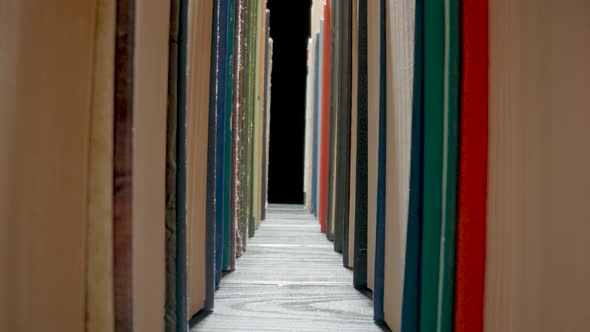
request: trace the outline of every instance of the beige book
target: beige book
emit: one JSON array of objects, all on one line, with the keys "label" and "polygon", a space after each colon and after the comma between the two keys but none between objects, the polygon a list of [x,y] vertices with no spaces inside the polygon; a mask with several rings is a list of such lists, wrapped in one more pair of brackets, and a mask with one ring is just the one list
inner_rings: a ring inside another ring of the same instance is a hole
[{"label": "beige book", "polygon": [[145,0],[136,2],[134,64],[134,88],[133,105],[134,123],[132,184],[133,192],[132,202],[133,234],[133,300],[134,326],[137,331],[151,331],[158,332],[163,330],[165,287],[165,173],[168,70],[168,47],[170,12],[170,3],[158,0]]},{"label": "beige book", "polygon": [[379,25],[380,5],[379,1],[367,1],[367,13],[368,17],[367,24],[367,39],[368,45],[367,54],[368,96],[368,189],[367,228],[367,287],[373,290],[375,263],[376,214],[377,206],[377,184],[378,162],[378,147],[379,113],[380,59],[380,29]]},{"label": "beige book", "polygon": [[89,126],[91,118],[96,17],[96,1],[35,0],[3,1],[0,8],[0,157],[0,331],[35,331],[42,323],[42,329],[48,331],[79,332],[85,329],[86,258],[88,207],[88,189]]},{"label": "beige book", "polygon": [[590,172],[590,129],[590,110],[588,101],[590,64],[590,2],[583,0],[550,1],[546,0],[490,1],[489,100],[489,151],[487,245],[485,285],[485,332],[534,332],[557,331],[580,332],[590,330],[590,288],[587,283],[590,278],[590,209],[589,204]]},{"label": "beige book", "polygon": [[206,199],[208,128],[209,105],[210,101],[209,94],[211,50],[211,36],[213,9],[213,1],[209,0],[189,1],[187,60],[187,116],[186,120],[187,130],[186,134],[187,190],[187,223],[188,287],[189,317],[195,314],[204,307],[205,295],[205,270]]},{"label": "beige book", "polygon": [[399,331],[401,327],[401,321],[405,268],[409,197],[411,136],[412,122],[413,75],[415,2],[411,0],[386,0],[386,85],[387,89],[386,96],[387,109],[386,158],[387,163],[386,172],[385,250],[384,271],[384,320],[393,331]]},{"label": "beige book", "polygon": [[114,87],[116,4],[114,0],[97,0],[93,77],[92,106],[90,118],[88,170],[88,208],[86,280],[86,332],[110,332],[114,330],[113,248],[113,153]]},{"label": "beige book", "polygon": [[353,269],[354,263],[354,244],[355,228],[356,180],[357,131],[358,93],[358,4],[358,0],[352,0],[352,52],[351,95],[351,114],[350,147],[350,184],[349,207],[349,216],[348,220],[349,234],[348,243],[348,267]]}]

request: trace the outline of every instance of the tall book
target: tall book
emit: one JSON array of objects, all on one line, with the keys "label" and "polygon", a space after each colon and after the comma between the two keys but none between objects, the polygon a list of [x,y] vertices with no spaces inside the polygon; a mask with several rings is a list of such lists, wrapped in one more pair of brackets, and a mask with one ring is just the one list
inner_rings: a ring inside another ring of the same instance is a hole
[{"label": "tall book", "polygon": [[587,125],[589,121],[587,84],[590,73],[590,14],[588,1],[572,0],[559,2],[522,0],[518,1],[490,1],[489,13],[489,147],[484,319],[484,331],[585,331],[590,328],[588,304],[590,269],[588,262],[588,191],[590,187],[588,142],[590,137]]}]

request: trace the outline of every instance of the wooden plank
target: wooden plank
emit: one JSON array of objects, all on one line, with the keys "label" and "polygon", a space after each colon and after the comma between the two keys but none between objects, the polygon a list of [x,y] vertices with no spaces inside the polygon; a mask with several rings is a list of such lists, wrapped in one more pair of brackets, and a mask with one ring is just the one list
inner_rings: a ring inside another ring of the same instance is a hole
[{"label": "wooden plank", "polygon": [[[237,262],[238,266],[235,272],[230,273],[222,280],[221,287],[216,294],[216,307],[214,312],[192,327],[191,331],[379,331],[383,330],[372,321],[372,301],[352,287],[352,271],[342,267],[341,256],[333,251],[332,244],[325,239],[316,220],[310,214],[303,218],[288,214],[274,214],[272,207],[268,213],[269,220],[263,221],[255,237],[251,238],[246,252]],[[290,219],[282,219],[283,215]]]}]

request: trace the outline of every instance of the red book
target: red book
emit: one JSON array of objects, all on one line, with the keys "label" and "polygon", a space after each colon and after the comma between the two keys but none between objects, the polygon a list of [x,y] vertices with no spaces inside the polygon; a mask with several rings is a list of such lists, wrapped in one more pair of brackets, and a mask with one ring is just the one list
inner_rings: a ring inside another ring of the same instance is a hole
[{"label": "red book", "polygon": [[486,215],[488,164],[488,1],[464,0],[462,4],[462,14],[461,48],[462,53],[460,133],[457,241],[455,293],[455,332],[474,332],[483,331],[484,280],[485,276],[486,244]]}]

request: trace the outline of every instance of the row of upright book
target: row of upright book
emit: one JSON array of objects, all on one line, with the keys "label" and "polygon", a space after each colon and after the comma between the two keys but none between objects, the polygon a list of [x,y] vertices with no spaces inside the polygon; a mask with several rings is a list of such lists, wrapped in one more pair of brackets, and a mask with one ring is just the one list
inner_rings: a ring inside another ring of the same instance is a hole
[{"label": "row of upright book", "polygon": [[523,332],[530,331],[590,331],[590,306],[586,303],[590,292],[590,242],[586,239],[590,226],[590,149],[590,108],[587,100],[590,69],[590,3],[582,0],[553,1],[513,0],[480,1],[468,0],[316,0],[312,2],[307,85],[305,172],[306,207],[318,218],[322,230],[334,244],[334,250],[342,253],[343,265],[354,270],[354,287],[372,290],[375,320],[387,324],[392,331],[414,332],[451,331]]},{"label": "row of upright book", "polygon": [[269,31],[269,14],[265,0],[116,0],[54,1],[28,0],[2,2],[0,13],[0,293],[0,331],[12,331],[187,331],[190,318],[200,311],[213,309],[214,293],[224,271],[231,271],[258,227],[265,210],[272,46]]}]

